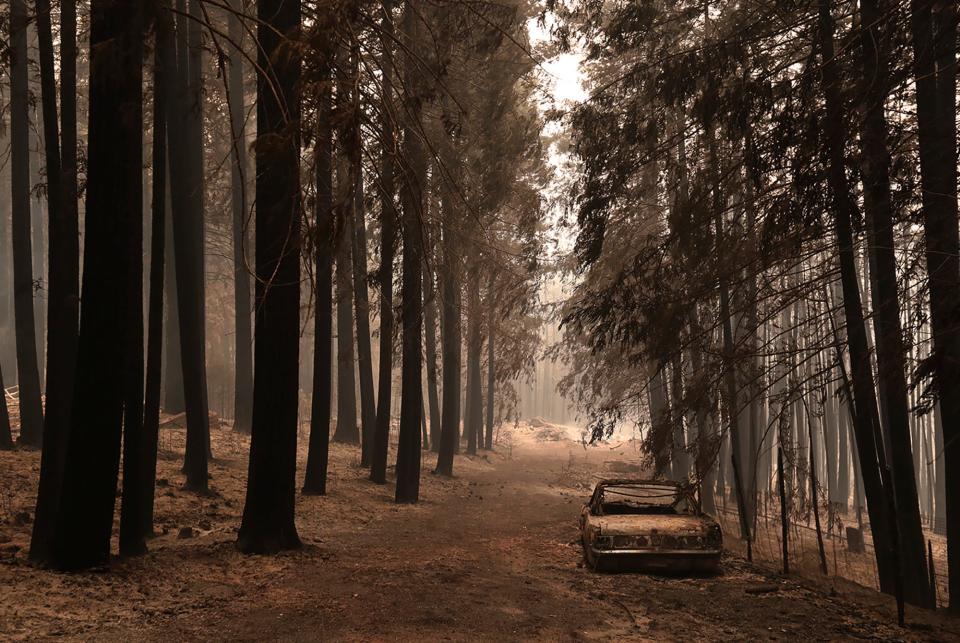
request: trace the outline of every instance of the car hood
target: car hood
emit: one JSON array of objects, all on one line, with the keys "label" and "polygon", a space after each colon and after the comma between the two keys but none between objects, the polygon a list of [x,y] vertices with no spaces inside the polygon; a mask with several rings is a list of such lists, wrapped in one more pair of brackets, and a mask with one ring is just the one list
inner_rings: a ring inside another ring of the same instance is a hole
[{"label": "car hood", "polygon": [[590,516],[589,523],[599,528],[601,534],[607,536],[648,534],[654,532],[669,534],[700,534],[714,521],[702,517],[685,515],[641,515]]}]

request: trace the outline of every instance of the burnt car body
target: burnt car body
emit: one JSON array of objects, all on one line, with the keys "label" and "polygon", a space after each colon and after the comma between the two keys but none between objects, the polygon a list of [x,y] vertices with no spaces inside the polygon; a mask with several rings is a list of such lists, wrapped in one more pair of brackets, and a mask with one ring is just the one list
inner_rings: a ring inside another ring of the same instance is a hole
[{"label": "burnt car body", "polygon": [[585,559],[589,566],[599,571],[635,570],[668,573],[714,573],[718,571],[722,549],[722,532],[716,521],[700,511],[690,488],[675,482],[646,480],[604,480],[597,484],[590,499],[581,511],[580,527]]}]

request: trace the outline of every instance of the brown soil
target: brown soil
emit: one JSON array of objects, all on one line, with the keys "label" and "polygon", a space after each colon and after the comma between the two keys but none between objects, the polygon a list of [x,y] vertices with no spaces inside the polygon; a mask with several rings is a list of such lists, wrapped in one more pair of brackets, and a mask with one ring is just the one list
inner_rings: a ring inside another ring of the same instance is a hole
[{"label": "brown soil", "polygon": [[[425,453],[420,505],[394,506],[391,486],[373,486],[359,467],[356,446],[332,446],[329,496],[298,498],[298,525],[305,548],[273,557],[243,556],[233,546],[243,500],[247,440],[225,428],[214,430],[213,495],[201,497],[181,489],[182,428],[171,426],[162,430],[157,510],[158,535],[145,557],[114,562],[107,571],[63,575],[33,568],[25,560],[40,455],[27,451],[0,453],[0,639],[195,640],[706,640],[851,639],[960,640],[960,623],[938,614],[908,608],[908,628],[897,628],[893,600],[843,580],[786,578],[729,554],[722,574],[714,577],[674,578],[633,574],[601,575],[583,567],[576,525],[579,508],[597,477],[625,470],[636,459],[632,443],[586,449],[568,439],[537,440],[537,428],[504,429],[497,453],[456,460],[454,480],[432,476],[433,455]],[[187,526],[193,537],[177,538]],[[302,440],[301,464],[307,450]]]}]

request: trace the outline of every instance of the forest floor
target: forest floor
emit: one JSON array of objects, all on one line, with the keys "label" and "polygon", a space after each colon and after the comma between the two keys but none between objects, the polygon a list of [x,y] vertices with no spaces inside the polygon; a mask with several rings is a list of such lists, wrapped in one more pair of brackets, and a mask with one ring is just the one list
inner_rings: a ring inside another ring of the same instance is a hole
[{"label": "forest floor", "polygon": [[[599,575],[583,566],[577,528],[578,511],[598,477],[636,473],[636,450],[631,441],[584,448],[562,430],[524,425],[503,430],[496,452],[457,458],[453,480],[430,474],[436,456],[424,452],[420,504],[408,506],[393,505],[393,487],[368,483],[355,446],[332,444],[328,497],[298,497],[297,518],[303,549],[269,557],[242,555],[233,547],[243,502],[248,440],[224,427],[214,427],[210,496],[200,496],[182,489],[181,463],[184,431],[173,423],[162,429],[156,520],[160,535],[151,540],[148,556],[113,562],[108,569],[65,575],[32,567],[25,561],[40,457],[33,451],[0,452],[0,640],[74,639],[79,640],[565,640],[828,640],[858,638],[890,640],[960,640],[960,622],[935,613],[908,607],[906,628],[897,627],[892,599],[839,578],[782,577],[773,568],[748,564],[734,552],[724,557],[722,574],[706,577],[678,578],[633,574]],[[306,454],[306,436],[300,442],[301,467]]]}]

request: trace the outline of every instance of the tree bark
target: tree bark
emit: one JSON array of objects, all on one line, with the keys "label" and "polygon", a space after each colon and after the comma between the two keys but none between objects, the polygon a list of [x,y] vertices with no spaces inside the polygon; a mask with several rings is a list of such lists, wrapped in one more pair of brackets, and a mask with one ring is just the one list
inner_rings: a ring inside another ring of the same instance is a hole
[{"label": "tree bark", "polygon": [[[11,252],[7,251],[0,258],[0,361],[6,364],[15,366],[16,354],[15,329],[13,306],[13,276]],[[10,185],[10,169],[8,164],[0,170],[0,218],[0,247],[7,249],[12,249],[10,231],[11,217],[10,198],[12,193],[4,187]],[[0,139],[0,143],[6,147],[9,143],[9,126],[6,131]]]},{"label": "tree bark", "polygon": [[[466,312],[466,335],[465,339],[466,349],[466,363],[464,369],[464,383],[461,421],[462,425],[462,431],[458,445],[458,452],[463,443],[466,443],[466,454],[471,454],[470,445],[473,413],[472,408],[473,398],[471,394],[473,389],[473,374],[470,366],[472,361],[471,339],[472,333],[470,305],[470,293],[471,287],[469,272],[466,285],[468,298]],[[544,367],[540,367],[543,373]]]},{"label": "tree bark", "polygon": [[48,466],[57,466],[71,401],[73,372],[75,366],[79,311],[79,241],[76,208],[66,211],[60,155],[60,140],[57,110],[57,98],[50,4],[49,0],[35,0],[39,51],[43,132],[47,185],[47,206],[49,218],[47,356],[44,437],[50,438],[53,443],[47,453]]},{"label": "tree bark", "polygon": [[[760,407],[763,401],[760,382],[761,376],[757,361],[760,354],[759,341],[758,285],[756,277],[745,274],[746,286],[744,295],[746,308],[746,344],[749,351],[749,359],[744,369],[745,381],[743,386],[746,397],[748,434],[744,443],[744,480],[749,522],[753,530],[756,526],[758,503],[758,470],[760,431]],[[744,212],[746,216],[746,234],[749,244],[759,245],[756,230],[755,187],[748,170],[744,188]],[[753,141],[752,135],[748,133],[744,145],[752,155]]]},{"label": "tree bark", "polygon": [[439,448],[441,428],[440,409],[438,390],[437,355],[437,308],[433,277],[433,270],[430,262],[425,262],[423,268],[424,304],[425,348],[427,387],[427,407],[429,411],[429,446],[435,453]]},{"label": "tree bark", "polygon": [[130,306],[142,303],[129,301],[131,238],[142,225],[142,16],[138,2],[113,3],[95,0],[91,4],[90,33],[91,50],[85,233],[81,320],[77,366],[61,496],[52,539],[51,564],[62,570],[80,569],[108,563],[119,463],[125,392],[124,369],[131,340],[128,331]]},{"label": "tree bark", "polygon": [[[333,441],[354,444],[360,444],[360,436],[357,425],[356,387],[354,349],[354,324],[352,302],[353,289],[351,255],[352,222],[349,213],[342,218],[335,252],[336,260],[337,341],[337,418],[336,429],[333,436]],[[348,213],[351,209],[349,205],[344,205],[343,210]]]},{"label": "tree bark", "polygon": [[122,451],[123,480],[120,513],[119,538],[120,556],[132,556],[146,553],[145,533],[143,521],[144,450],[144,340],[143,317],[143,219],[142,204],[135,219],[132,215],[127,236],[128,262],[126,280],[125,339],[123,377],[123,428]]},{"label": "tree bark", "polygon": [[422,364],[421,360],[422,340],[422,291],[421,268],[423,259],[421,226],[424,210],[424,188],[426,184],[426,157],[421,138],[420,117],[422,100],[421,71],[414,56],[420,45],[420,17],[415,2],[410,1],[405,8],[402,35],[408,49],[403,72],[407,94],[406,117],[403,134],[403,156],[406,160],[401,187],[402,223],[402,306],[401,310],[402,338],[401,405],[397,462],[397,483],[395,497],[396,503],[416,503],[419,498],[421,447],[420,425],[422,410]]},{"label": "tree bark", "polygon": [[[71,226],[72,244],[68,251],[73,254],[69,257],[70,265],[66,269],[75,271],[70,276],[69,285],[73,287],[73,295],[77,300],[73,320],[74,336],[78,334],[79,316],[79,244],[76,240],[79,233],[78,210],[77,161],[77,44],[76,35],[77,29],[76,0],[60,0],[60,76],[60,99],[61,143],[60,147],[61,163],[61,191],[63,195],[63,211]],[[76,356],[76,336],[74,342],[74,368]]]},{"label": "tree bark", "polygon": [[301,546],[295,525],[296,463],[299,393],[299,335],[300,271],[299,97],[300,61],[286,46],[287,39],[298,36],[301,8],[299,0],[258,0],[258,66],[266,72],[258,74],[257,95],[258,125],[256,199],[256,279],[254,391],[248,485],[237,545],[243,553],[269,553]]},{"label": "tree bark", "polygon": [[839,92],[840,88],[833,43],[833,22],[828,1],[819,0],[819,36],[822,61],[822,80],[826,106],[826,113],[823,124],[829,162],[828,181],[832,201],[838,248],[845,317],[852,372],[850,377],[854,404],[856,440],[859,453],[860,469],[864,484],[875,547],[881,589],[888,593],[894,592],[897,576],[896,526],[886,504],[887,485],[883,479],[883,457],[876,397],[874,389],[858,280],[852,226],[854,205],[845,173],[843,136],[840,128],[842,120]]},{"label": "tree bark", "polygon": [[[52,531],[51,522],[58,502],[63,469],[64,445],[68,431],[76,355],[79,317],[79,235],[75,188],[62,169],[57,109],[56,85],[49,0],[38,0],[36,4],[41,78],[42,107],[46,164],[50,251],[48,255],[49,290],[48,297],[47,369],[43,451],[41,458],[41,479],[44,483],[39,485],[30,551],[31,560],[47,563],[49,557],[49,542]],[[75,24],[71,24],[70,11],[76,7],[65,7],[66,23],[62,25],[62,36],[66,49],[63,53],[65,66],[66,84],[75,86]],[[71,176],[74,186],[76,135],[75,97],[60,96],[66,100],[64,111],[75,110],[71,116],[64,115],[66,129],[72,129],[73,152]]]},{"label": "tree bark", "polygon": [[[706,513],[712,515],[716,513],[715,497],[714,493],[717,457],[717,443],[715,427],[711,420],[711,406],[714,402],[703,392],[696,402],[697,456],[694,463],[696,476],[699,483],[701,508]],[[691,368],[693,373],[701,373],[704,367],[703,350],[700,339],[691,342],[690,349]],[[701,339],[704,335],[700,321],[699,311],[694,307],[690,315],[691,337]]]},{"label": "tree bark", "polygon": [[38,448],[42,443],[43,417],[40,389],[40,377],[37,356],[37,340],[34,304],[34,284],[31,222],[28,90],[27,12],[24,0],[10,0],[10,73],[11,83],[10,106],[10,144],[13,266],[15,330],[20,408],[20,432],[18,443]]},{"label": "tree bark", "polygon": [[811,502],[815,521],[815,530],[817,541],[821,574],[825,575],[828,573],[826,556],[823,541],[819,509],[819,494],[816,461],[816,449],[815,434],[813,426],[813,422],[809,408],[810,407],[806,407],[806,415],[809,444],[809,459]]},{"label": "tree bark", "polygon": [[[243,51],[234,49],[230,54],[228,82],[232,145],[231,190],[234,278],[235,335],[234,412],[234,430],[246,434],[250,432],[252,408],[253,374],[250,281],[247,257],[248,246],[246,180],[248,170],[245,128],[246,112],[243,76]],[[244,30],[237,12],[244,12],[243,0],[234,0],[228,20],[228,33],[230,41],[240,48],[244,42]]]},{"label": "tree bark", "polygon": [[[166,71],[173,68],[172,22],[169,16],[161,14],[156,18],[153,75],[154,98],[153,102],[152,199],[152,212],[146,369],[143,438],[143,461],[141,523],[144,535],[153,534],[154,498],[158,443],[163,347],[163,317],[166,233],[170,200],[167,155],[167,116],[165,106],[168,97],[170,79]],[[168,11],[170,7],[165,3],[161,10]]]},{"label": "tree bark", "polygon": [[496,316],[495,312],[496,308],[495,304],[496,272],[492,270],[488,291],[488,301],[487,356],[486,426],[486,432],[483,445],[486,450],[492,450],[493,444],[494,409],[496,376],[495,371],[495,339],[496,333],[495,322]]},{"label": "tree bark", "polygon": [[[727,397],[728,412],[730,424],[730,449],[733,478],[732,482],[736,496],[741,538],[747,542],[748,561],[752,558],[751,543],[752,539],[749,510],[747,506],[743,484],[742,469],[739,456],[741,443],[736,374],[732,361],[734,350],[728,287],[725,279],[721,276],[720,291],[720,314],[722,326],[723,348],[728,362],[724,368],[725,388],[724,392]],[[715,251],[719,257],[722,232],[720,216],[718,211],[716,236],[718,246]]]},{"label": "tree bark", "polygon": [[429,450],[430,446],[430,438],[427,427],[427,404],[422,402],[421,405],[422,412],[421,419],[421,446],[423,450]]},{"label": "tree bark", "polygon": [[[165,299],[163,399],[162,408],[169,414],[183,413],[185,409],[183,377],[180,342],[178,299],[175,266],[175,241],[173,233],[173,216],[169,216],[165,225],[165,295]],[[174,52],[173,63],[168,72],[168,101],[173,100],[170,96],[180,89],[174,87],[176,64]],[[168,135],[168,157],[177,151],[176,143],[170,145],[179,134],[172,130]],[[172,124],[178,122],[174,114],[167,109],[167,121]],[[171,165],[168,180],[172,183],[173,168]]]},{"label": "tree bark", "polygon": [[[747,559],[752,561],[752,538],[750,516],[745,496],[742,465],[740,458],[742,441],[740,427],[740,401],[738,390],[735,345],[728,279],[726,273],[723,216],[726,199],[713,130],[711,125],[707,134],[708,160],[712,184],[711,206],[714,214],[714,252],[717,270],[719,310],[722,340],[723,374],[723,393],[725,397],[729,423],[729,445],[732,478],[731,482],[736,498],[741,538],[747,542]],[[720,467],[724,466],[725,458],[721,458]]]},{"label": "tree bark", "polygon": [[[177,28],[177,90],[170,93],[173,102],[170,143],[172,192],[174,200],[173,224],[180,347],[187,426],[187,434],[184,467],[187,488],[204,492],[208,487],[207,457],[209,432],[205,366],[204,293],[204,243],[202,155],[202,91],[200,77],[200,26],[193,26],[200,21],[198,0],[191,0],[189,17],[180,10]],[[186,1],[178,0],[178,9]]]},{"label": "tree bark", "polygon": [[356,324],[357,348],[360,397],[361,432],[362,443],[361,454],[361,467],[369,467],[371,461],[373,436],[376,420],[376,407],[372,369],[372,353],[370,333],[369,300],[367,285],[367,254],[366,225],[363,201],[363,189],[362,176],[358,173],[355,191],[352,242],[354,301]]},{"label": "tree bark", "polygon": [[461,292],[460,282],[461,262],[457,233],[453,230],[456,224],[448,193],[444,191],[442,201],[442,246],[443,268],[439,278],[440,286],[442,321],[441,327],[442,375],[443,379],[441,429],[438,457],[435,473],[452,477],[454,458],[459,441],[461,381]]},{"label": "tree bark", "polygon": [[314,256],[315,264],[314,287],[314,344],[311,422],[307,464],[302,492],[309,495],[324,495],[326,491],[331,413],[332,340],[333,312],[332,298],[333,234],[332,188],[332,131],[330,123],[331,100],[329,88],[321,94],[316,155],[316,190]]},{"label": "tree bark", "polygon": [[778,473],[778,485],[781,525],[781,535],[782,557],[783,574],[786,575],[790,573],[789,562],[789,525],[787,499],[785,488],[785,483],[782,431],[780,432],[781,439],[778,439],[777,453]]},{"label": "tree bark", "polygon": [[669,402],[662,368],[651,360],[648,364],[649,379],[646,387],[647,391],[647,403],[651,432],[655,446],[653,455],[655,468],[658,473],[663,473],[668,463],[669,451],[666,447],[666,439],[670,434],[669,424],[670,424]]},{"label": "tree bark", "polygon": [[922,210],[929,289],[932,338],[933,377],[938,399],[943,436],[944,484],[947,521],[947,563],[949,579],[949,605],[952,612],[960,612],[960,520],[956,520],[960,513],[960,327],[956,323],[960,310],[960,236],[958,232],[957,192],[956,94],[956,7],[951,3],[942,3],[934,11],[935,0],[911,0],[911,21],[922,195]]},{"label": "tree bark", "polygon": [[885,421],[892,479],[892,490],[895,495],[897,527],[899,531],[900,557],[904,569],[917,570],[904,576],[905,599],[917,605],[928,605],[929,585],[925,572],[925,552],[911,444],[903,336],[901,324],[889,175],[890,157],[887,145],[887,126],[884,109],[889,89],[888,46],[889,39],[879,27],[889,8],[883,0],[861,0],[861,48],[864,77],[862,103],[863,121],[861,140],[861,164],[864,188],[863,197],[869,239],[868,250],[872,256],[874,326],[879,394],[885,401]]},{"label": "tree bark", "polygon": [[384,142],[381,154],[380,183],[381,262],[378,272],[380,299],[380,325],[377,412],[372,454],[370,480],[381,484],[385,483],[388,451],[392,390],[393,346],[393,269],[397,214],[394,205],[395,182],[394,177],[394,156],[396,152],[396,144],[393,122],[395,116],[393,108],[393,78],[394,72],[393,45],[394,29],[392,0],[382,0],[381,38],[383,50],[381,66],[382,70],[382,106],[381,135]]},{"label": "tree bark", "polygon": [[684,424],[684,414],[681,407],[683,395],[682,353],[677,352],[671,362],[671,376],[670,389],[672,410],[671,414],[672,424],[671,459],[672,478],[678,481],[687,480],[689,475],[689,463],[686,448],[686,432]]},{"label": "tree bark", "polygon": [[[47,226],[43,225],[48,218],[48,210],[46,201],[35,189],[43,180],[41,165],[44,145],[43,129],[36,124],[43,119],[32,104],[29,115],[31,124],[29,140],[30,158],[31,222],[33,272],[37,295],[33,298],[35,323],[36,349],[40,390],[43,391],[45,386],[45,351],[46,341],[47,299],[39,293],[48,286],[47,262],[49,257]],[[30,52],[38,49],[36,34],[30,32],[29,47]],[[33,97],[39,92],[32,76],[29,91]]]},{"label": "tree bark", "polygon": [[478,273],[478,266],[474,266],[474,272],[469,281],[468,340],[467,367],[467,392],[468,400],[467,405],[468,413],[466,417],[467,426],[465,430],[467,434],[467,455],[475,455],[482,436],[482,420],[483,414],[481,361],[482,343],[482,319],[480,301],[480,279]]}]

